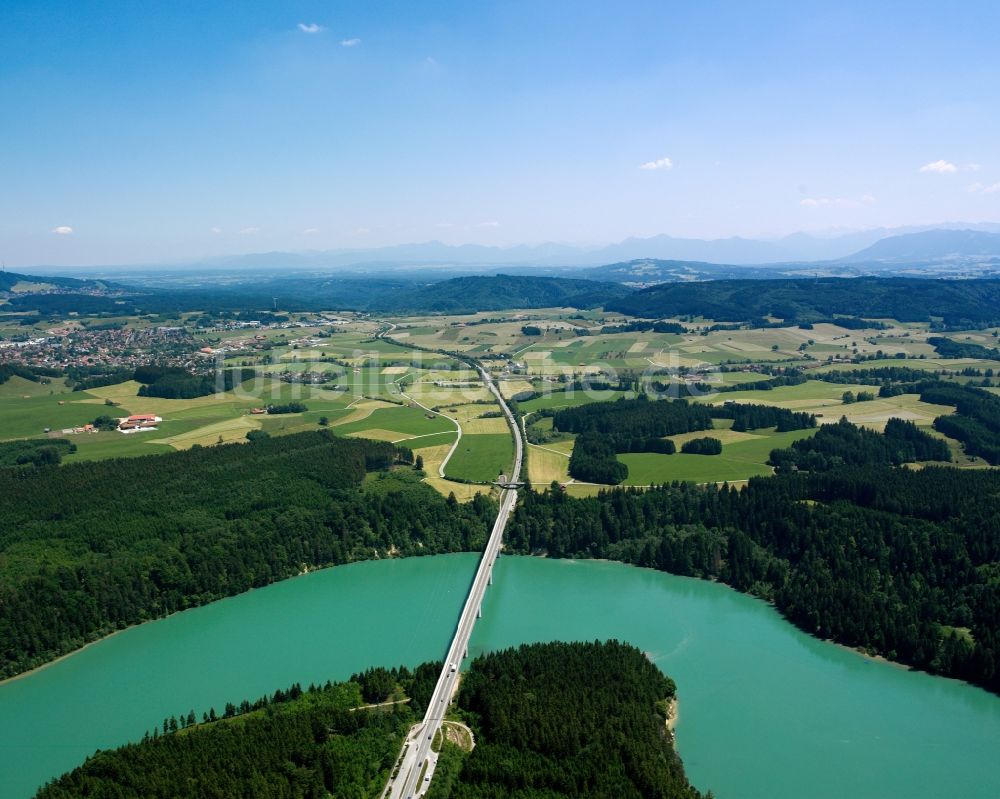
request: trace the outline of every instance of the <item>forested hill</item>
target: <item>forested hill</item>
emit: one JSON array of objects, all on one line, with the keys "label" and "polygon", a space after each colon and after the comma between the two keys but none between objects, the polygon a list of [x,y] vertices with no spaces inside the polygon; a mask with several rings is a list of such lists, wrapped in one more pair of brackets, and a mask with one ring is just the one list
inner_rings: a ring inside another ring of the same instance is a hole
[{"label": "forested hill", "polygon": [[461,506],[411,478],[409,467],[375,482],[364,481],[366,472],[383,469],[412,454],[382,442],[336,438],[323,431],[145,457],[52,467],[0,469],[0,676],[10,676],[47,661],[117,629],[293,576],[304,568],[363,560],[394,549],[403,555],[440,553],[481,548],[496,507],[483,496]]},{"label": "forested hill", "polygon": [[982,325],[1000,321],[1000,280],[947,280],[903,278],[859,277],[854,278],[779,279],[775,280],[724,280],[705,282],[661,284],[609,301],[606,308],[639,317],[658,318],[692,314],[715,320],[742,321],[771,316],[786,320],[812,321],[838,315],[868,318],[891,318],[903,321],[927,321],[933,317],[941,317],[949,324],[971,321]]},{"label": "forested hill", "polygon": [[47,286],[72,291],[72,290],[95,289],[106,285],[97,281],[76,279],[67,277],[39,276],[0,271],[0,291],[10,291],[17,287],[23,287],[28,290],[34,287]]},{"label": "forested hill", "polygon": [[622,297],[630,293],[629,289],[619,284],[566,278],[497,275],[489,277],[479,276],[454,278],[431,284],[410,292],[399,292],[374,299],[370,306],[372,310],[396,312],[418,312],[463,313],[521,308],[564,307],[589,308],[603,305],[612,299]]},{"label": "forested hill", "polygon": [[19,294],[10,299],[11,307],[19,311],[35,310],[43,314],[90,313],[160,313],[196,310],[215,312],[271,309],[275,299],[282,310],[298,311],[338,309],[384,313],[466,313],[524,308],[561,307],[597,307],[630,293],[631,289],[616,283],[567,278],[498,275],[459,277],[432,282],[404,278],[394,279],[343,277],[306,277],[284,278],[220,285],[211,289],[142,288],[126,289],[123,296],[87,296],[72,292],[72,287],[60,285],[57,293]]},{"label": "forested hill", "polygon": [[592,799],[697,799],[702,795],[688,783],[665,724],[667,703],[675,696],[675,686],[635,647],[613,641],[605,643],[562,643],[534,644],[478,657],[463,680],[457,704],[472,720],[477,746],[462,760],[453,747],[445,747],[432,786],[431,799],[485,799],[489,797],[517,797],[521,799],[557,799],[573,797]]}]

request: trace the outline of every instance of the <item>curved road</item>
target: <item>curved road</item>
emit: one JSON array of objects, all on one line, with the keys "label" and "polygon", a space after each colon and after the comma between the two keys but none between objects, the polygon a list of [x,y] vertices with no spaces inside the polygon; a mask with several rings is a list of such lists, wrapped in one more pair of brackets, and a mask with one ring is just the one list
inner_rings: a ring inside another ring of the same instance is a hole
[{"label": "curved road", "polygon": [[[478,567],[435,689],[422,722],[413,728],[404,743],[395,777],[391,777],[382,796],[388,799],[409,799],[423,795],[429,787],[436,758],[431,749],[432,741],[439,730],[457,685],[462,661],[467,655],[469,641],[477,618],[481,615],[481,606],[487,587],[492,580],[492,569],[501,547],[504,530],[517,499],[517,489],[503,489],[501,495],[500,508]],[[487,387],[496,398],[506,417],[514,438],[515,452],[511,481],[516,481],[520,475],[523,457],[523,442],[516,419],[489,373],[478,362],[472,362]],[[381,336],[391,331],[390,326]]]}]

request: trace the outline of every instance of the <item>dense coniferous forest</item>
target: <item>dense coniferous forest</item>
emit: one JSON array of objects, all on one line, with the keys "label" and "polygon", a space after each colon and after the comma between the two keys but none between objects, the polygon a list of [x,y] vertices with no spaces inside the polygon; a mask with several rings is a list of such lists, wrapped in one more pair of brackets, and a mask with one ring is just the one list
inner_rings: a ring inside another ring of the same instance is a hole
[{"label": "dense coniferous forest", "polygon": [[1000,351],[995,348],[990,348],[971,342],[960,342],[944,337],[931,337],[926,341],[934,347],[938,355],[944,358],[962,358],[993,359],[1000,358]]},{"label": "dense coniferous forest", "polygon": [[713,418],[724,418],[733,419],[732,430],[742,432],[773,427],[779,432],[815,428],[817,423],[815,416],[809,413],[793,411],[785,408],[752,403],[737,403],[729,401],[721,406],[712,407],[709,412]]},{"label": "dense coniferous forest", "polygon": [[141,742],[95,754],[79,767],[42,788],[35,799],[191,799],[244,799],[248,797],[281,797],[285,799],[324,799],[328,797],[364,797],[377,795],[388,778],[409,725],[415,720],[415,712],[403,703],[385,709],[351,710],[364,704],[360,685],[354,681],[301,690],[296,686],[254,703],[243,702],[243,713],[232,707],[219,719],[213,708],[210,721],[188,727],[193,717],[165,721],[162,735],[158,729]]},{"label": "dense coniferous forest", "polygon": [[979,388],[948,383],[935,383],[921,387],[920,398],[925,402],[956,406],[956,414],[938,417],[934,422],[935,430],[962,442],[965,452],[970,455],[981,457],[992,465],[1000,465],[1000,397]]},{"label": "dense coniferous forest", "polygon": [[[458,798],[516,796],[522,799],[572,797],[595,799],[697,799],[702,795],[688,783],[664,721],[676,687],[637,648],[614,642],[535,644],[478,657],[463,679],[458,711],[474,725],[477,745],[466,757],[447,746],[432,785],[432,796]],[[408,727],[424,713],[441,665],[432,662],[413,669],[372,668],[346,682],[302,689],[297,685],[258,700],[203,713],[200,724],[194,711],[166,719],[140,742],[95,754],[79,767],[46,785],[35,799],[159,799],[273,797],[312,799],[377,796],[386,782]],[[373,709],[364,705],[406,696],[411,700]]]},{"label": "dense coniferous forest", "polygon": [[76,451],[76,445],[66,439],[21,439],[0,442],[0,467],[17,466],[33,466],[38,467],[59,464],[63,456]]},{"label": "dense coniferous forest", "polygon": [[769,462],[781,473],[795,470],[824,471],[849,465],[883,465],[892,466],[919,461],[951,461],[951,455],[947,443],[921,430],[912,422],[894,418],[888,419],[883,434],[857,426],[842,418],[838,423],[821,426],[814,436],[793,442],[790,448],[772,450]]},{"label": "dense coniferous forest", "polygon": [[9,676],[42,663],[117,629],[296,575],[304,567],[359,561],[394,548],[402,555],[428,554],[481,548],[496,510],[493,501],[481,496],[464,506],[415,481],[409,468],[372,484],[363,483],[367,471],[386,469],[395,459],[412,460],[411,452],[380,442],[336,438],[323,431],[153,456],[42,468],[0,468],[0,675]]},{"label": "dense coniferous forest", "polygon": [[557,411],[552,416],[554,430],[572,433],[597,432],[609,440],[618,451],[628,452],[632,441],[709,429],[712,425],[709,409],[703,405],[691,404],[684,400],[666,401],[652,401],[641,395],[635,399],[620,399],[609,402],[596,402]]},{"label": "dense coniferous forest", "polygon": [[138,396],[171,399],[189,399],[231,390],[248,376],[237,369],[231,369],[209,374],[193,374],[180,367],[143,366],[135,370],[133,379],[142,384],[139,389]]},{"label": "dense coniferous forest", "polygon": [[569,473],[573,478],[588,482],[612,485],[619,484],[628,477],[628,466],[617,459],[615,448],[607,438],[596,432],[586,432],[579,435],[575,441],[569,463]]},{"label": "dense coniferous forest", "polygon": [[635,399],[620,399],[610,402],[592,403],[552,413],[554,431],[578,433],[569,465],[570,474],[575,478],[589,482],[615,484],[622,482],[628,475],[627,466],[616,459],[615,453],[642,452],[673,453],[677,449],[672,441],[664,440],[663,436],[707,429],[712,426],[711,414],[705,406],[690,404],[684,400],[666,401],[653,401],[642,395]]},{"label": "dense coniferous forest", "polygon": [[718,455],[722,453],[722,443],[719,439],[710,437],[702,437],[687,441],[682,445],[681,450],[685,454],[708,455]]},{"label": "dense coniferous forest", "polygon": [[476,747],[462,762],[450,784],[434,791],[434,799],[484,799],[488,797],[517,797],[521,799],[557,799],[561,797],[583,797],[587,799],[696,799],[702,795],[688,783],[664,721],[667,702],[674,697],[675,687],[637,648],[613,641],[605,643],[563,643],[531,644],[478,657],[463,679],[458,704],[471,721],[476,737]]},{"label": "dense coniferous forest", "polygon": [[650,490],[610,489],[593,498],[572,499],[556,487],[543,493],[524,491],[508,528],[507,548],[520,553],[545,553],[554,557],[608,558],[685,575],[720,579],[735,588],[771,600],[788,619],[809,633],[870,651],[929,671],[968,680],[1000,693],[1000,516],[996,512],[1000,486],[1000,471],[930,467],[917,471],[886,467],[858,466],[816,474],[795,474],[751,479],[745,489],[677,484]]}]

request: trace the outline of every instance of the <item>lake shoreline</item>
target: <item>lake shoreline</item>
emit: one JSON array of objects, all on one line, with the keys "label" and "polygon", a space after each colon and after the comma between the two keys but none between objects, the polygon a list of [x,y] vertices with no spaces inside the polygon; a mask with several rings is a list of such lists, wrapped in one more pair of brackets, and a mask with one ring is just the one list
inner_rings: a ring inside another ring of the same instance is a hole
[{"label": "lake shoreline", "polygon": [[[886,664],[904,671],[913,671],[975,687],[983,688],[958,678],[923,671],[903,662],[890,659],[882,655],[870,653],[859,647],[854,647],[829,638],[822,638],[795,625],[784,616],[773,601],[739,590],[713,577],[698,577],[687,575],[677,575],[670,572],[607,558],[553,558],[546,553],[525,555],[505,552],[501,548],[501,554],[510,557],[524,557],[575,562],[593,562],[615,564],[681,578],[721,585],[736,593],[763,603],[775,609],[784,622],[814,639],[852,653],[864,659]],[[265,588],[329,569],[382,560],[401,560],[442,555],[471,554],[482,554],[477,552],[462,551],[439,553],[435,555],[412,555],[401,558],[397,556],[378,557],[344,563],[321,566],[304,566],[298,573],[262,586],[253,587],[243,592],[226,596],[204,604],[178,610],[166,615],[150,619],[118,629],[28,670],[0,680],[0,687],[45,669],[124,632],[183,613],[212,605]]]},{"label": "lake shoreline", "polygon": [[371,558],[344,563],[321,566],[305,566],[296,574],[271,582],[266,585],[252,587],[242,592],[225,596],[200,605],[196,605],[123,627],[103,635],[72,650],[27,670],[0,680],[0,687],[32,675],[57,664],[103,642],[128,631],[136,629],[186,613],[250,594],[257,591],[331,569],[358,564],[389,560],[400,560],[476,553],[463,551],[461,552],[444,552],[437,555],[412,555],[406,558],[392,556]]},{"label": "lake shoreline", "polygon": [[[867,794],[858,788],[872,779],[880,795],[931,798],[946,786],[968,799],[987,799],[1000,774],[990,743],[1000,734],[1000,700],[975,688],[866,663],[791,626],[765,604],[708,582],[615,563],[515,557],[501,559],[468,655],[534,642],[616,640],[633,643],[670,676],[685,707],[658,702],[661,735],[671,733],[690,779],[723,795],[762,799],[792,799],[821,784],[815,799]],[[225,603],[215,602],[86,651],[81,658],[7,687],[0,699],[0,795],[28,799],[41,783],[73,768],[95,751],[139,740],[152,723],[193,708],[196,714],[292,685],[341,680],[376,665],[412,667],[442,657],[478,558],[473,552],[438,558],[357,563],[355,569],[326,569],[312,577]],[[774,775],[781,757],[794,757],[788,782]],[[829,772],[831,748],[851,767]],[[941,775],[934,766],[945,756],[957,774]],[[938,756],[914,756],[930,747]]]}]

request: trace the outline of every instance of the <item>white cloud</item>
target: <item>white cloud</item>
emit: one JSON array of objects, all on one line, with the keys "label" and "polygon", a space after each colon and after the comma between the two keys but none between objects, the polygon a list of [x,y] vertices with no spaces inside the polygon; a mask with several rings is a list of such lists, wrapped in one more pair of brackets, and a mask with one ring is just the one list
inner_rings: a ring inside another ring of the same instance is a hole
[{"label": "white cloud", "polygon": [[992,194],[1000,192],[1000,182],[989,185],[985,185],[979,182],[977,182],[967,187],[967,190],[971,193]]},{"label": "white cloud", "polygon": [[477,224],[476,227],[483,228],[496,228],[500,226],[500,223],[497,221],[484,221]]},{"label": "white cloud", "polygon": [[969,163],[962,168],[966,171],[978,172],[982,169],[982,165],[978,163]]},{"label": "white cloud", "polygon": [[948,161],[942,159],[937,161],[931,162],[920,167],[919,171],[923,173],[950,174],[958,171],[956,165]]},{"label": "white cloud", "polygon": [[298,23],[298,29],[303,32],[309,34],[315,34],[324,30],[325,28],[316,23],[311,23],[307,24],[303,23]]},{"label": "white cloud", "polygon": [[223,231],[220,227],[214,226],[210,228],[209,232],[214,235],[219,235],[223,233]]},{"label": "white cloud", "polygon": [[239,231],[241,235],[253,235],[259,232],[259,228],[251,226],[243,228]]},{"label": "white cloud", "polygon": [[370,233],[371,229],[367,227],[359,227],[354,231],[356,235],[366,235]]},{"label": "white cloud", "polygon": [[668,157],[664,157],[641,164],[638,168],[645,170],[664,170],[662,169],[670,170],[673,166],[673,161]]},{"label": "white cloud", "polygon": [[56,226],[51,232],[58,235],[70,235],[74,233],[74,228],[67,226]]},{"label": "white cloud", "polygon": [[859,208],[871,205],[876,202],[876,198],[867,194],[857,199],[851,198],[807,198],[800,200],[800,206],[813,208],[822,207],[828,207],[848,209],[849,208]]},{"label": "white cloud", "polygon": [[358,38],[349,38],[341,40],[340,44],[344,47],[354,47],[360,44],[362,39]]},{"label": "white cloud", "polygon": [[314,227],[310,228],[306,228],[301,232],[305,235],[313,235],[319,233],[319,229]]}]

